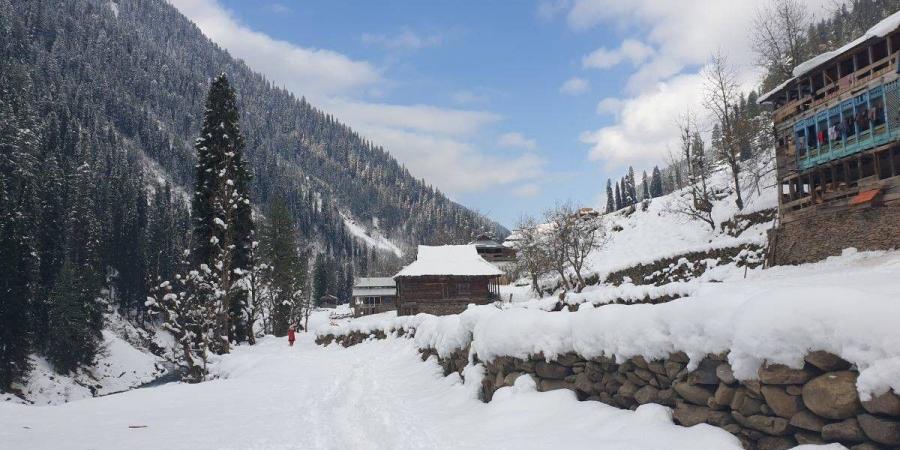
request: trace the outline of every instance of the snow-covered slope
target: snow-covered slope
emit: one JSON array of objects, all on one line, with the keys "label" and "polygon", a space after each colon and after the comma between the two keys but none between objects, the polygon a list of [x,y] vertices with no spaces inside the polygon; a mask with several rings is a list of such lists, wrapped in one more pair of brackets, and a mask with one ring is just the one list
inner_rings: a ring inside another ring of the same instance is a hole
[{"label": "snow-covered slope", "polygon": [[106,325],[103,331],[103,339],[102,350],[93,367],[84,368],[67,375],[59,375],[45,358],[35,355],[31,357],[33,369],[25,383],[13,387],[23,394],[24,398],[8,393],[0,393],[0,402],[27,403],[39,405],[57,404],[125,391],[152,381],[167,372],[165,359],[152,353],[145,346],[152,341],[161,347],[165,346],[165,339],[170,336],[166,333],[152,334],[136,327],[116,314],[109,314],[106,318]]},{"label": "snow-covered slope", "polygon": [[601,250],[589,256],[587,265],[590,271],[598,273],[603,278],[607,273],[637,264],[705,249],[736,246],[748,242],[765,242],[765,231],[771,227],[771,223],[756,225],[741,233],[739,237],[734,237],[722,231],[720,224],[738,214],[749,214],[763,210],[777,207],[776,193],[771,180],[766,180],[759,194],[755,190],[745,192],[745,206],[742,211],[737,209],[729,180],[729,174],[723,169],[713,174],[710,186],[715,191],[721,191],[728,194],[715,202],[712,215],[717,225],[715,231],[706,223],[688,217],[677,211],[679,204],[689,193],[684,189],[652,200],[645,211],[639,204],[630,215],[627,209],[604,216],[608,231],[609,241]]},{"label": "snow-covered slope", "polygon": [[381,234],[377,227],[370,231],[366,229],[347,214],[341,213],[341,216],[348,231],[354,236],[370,246],[382,250],[388,251],[393,253],[398,257],[403,257],[403,252],[399,247]]}]

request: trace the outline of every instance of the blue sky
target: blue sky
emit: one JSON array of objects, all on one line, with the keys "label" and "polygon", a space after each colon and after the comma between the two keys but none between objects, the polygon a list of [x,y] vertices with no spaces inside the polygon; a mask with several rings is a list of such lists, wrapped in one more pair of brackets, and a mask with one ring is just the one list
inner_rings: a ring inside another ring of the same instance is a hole
[{"label": "blue sky", "polygon": [[572,200],[580,206],[601,206],[606,177],[619,177],[630,164],[639,171],[664,162],[676,139],[675,116],[686,108],[699,109],[702,81],[699,73],[711,51],[725,47],[748,87],[757,80],[747,37],[756,2],[564,0],[532,1],[308,1],[170,0],[212,39],[275,82],[305,97],[383,146],[412,171],[462,203],[512,227],[522,213],[537,215],[558,201]]}]

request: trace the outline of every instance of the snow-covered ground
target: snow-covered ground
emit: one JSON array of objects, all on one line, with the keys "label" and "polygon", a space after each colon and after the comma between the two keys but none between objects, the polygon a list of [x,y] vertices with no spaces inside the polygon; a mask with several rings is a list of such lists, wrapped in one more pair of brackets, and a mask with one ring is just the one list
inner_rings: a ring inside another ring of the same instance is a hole
[{"label": "snow-covered ground", "polygon": [[543,449],[547,448],[662,449],[741,449],[737,440],[727,432],[705,425],[688,428],[673,425],[668,408],[647,404],[634,412],[617,409],[598,402],[578,402],[570,391],[536,392],[529,378],[523,376],[515,386],[498,391],[489,405],[476,400],[477,379],[465,384],[456,376],[444,377],[435,361],[420,361],[413,341],[402,339],[372,341],[346,349],[334,345],[326,348],[313,344],[311,334],[303,334],[293,349],[282,339],[264,338],[256,347],[241,346],[217,363],[215,371],[222,378],[197,385],[175,383],[116,395],[42,407],[0,403],[0,447],[13,449],[104,448],[266,449],[289,448],[316,449],[408,449],[441,448]]},{"label": "snow-covered ground", "polygon": [[55,404],[125,391],[152,381],[167,372],[164,358],[154,355],[142,345],[142,340],[155,339],[157,344],[164,348],[170,346],[166,339],[171,336],[166,333],[160,333],[153,336],[149,333],[136,327],[116,314],[107,314],[102,349],[93,367],[84,368],[66,376],[58,374],[46,359],[37,355],[31,357],[32,369],[25,384],[13,386],[25,394],[26,400],[9,393],[0,392],[0,402],[28,402],[39,405]]}]

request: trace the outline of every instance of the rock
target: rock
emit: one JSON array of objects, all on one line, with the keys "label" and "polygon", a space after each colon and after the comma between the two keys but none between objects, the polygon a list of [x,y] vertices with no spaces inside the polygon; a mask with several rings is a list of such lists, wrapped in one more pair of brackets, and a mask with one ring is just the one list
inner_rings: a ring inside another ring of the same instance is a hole
[{"label": "rock", "polygon": [[658,401],[657,402],[662,405],[669,406],[674,406],[675,402],[676,395],[673,389],[663,389],[658,391],[657,397]]},{"label": "rock", "polygon": [[819,416],[831,419],[839,420],[853,417],[861,407],[856,387],[857,374],[847,371],[840,372],[830,372],[817,377],[806,384],[803,388],[802,395],[803,401],[807,408]]},{"label": "rock", "polygon": [[639,377],[633,372],[629,372],[625,374],[626,380],[638,386],[643,386],[647,384],[647,382],[643,379]]},{"label": "rock", "polygon": [[740,413],[745,416],[757,414],[761,412],[760,406],[763,405],[761,401],[750,396],[748,390],[744,388],[738,388],[735,392],[732,401],[730,405],[731,409]]},{"label": "rock", "polygon": [[681,401],[678,401],[674,410],[673,416],[677,424],[688,427],[703,423],[705,423],[708,419],[710,411],[707,408],[691,405]]},{"label": "rock", "polygon": [[867,414],[862,414],[857,417],[859,424],[862,428],[865,434],[872,440],[879,443],[894,446],[900,445],[900,422]]},{"label": "rock", "polygon": [[709,399],[713,396],[713,392],[708,388],[690,384],[685,382],[680,382],[673,386],[674,390],[683,398],[687,401],[696,405],[703,406],[707,406]]},{"label": "rock", "polygon": [[653,403],[657,401],[658,397],[659,390],[652,386],[644,386],[636,391],[634,394],[634,398],[637,403],[642,404]]},{"label": "rock", "polygon": [[840,422],[828,424],[822,427],[821,434],[826,441],[832,442],[836,441],[852,443],[860,443],[865,442],[866,437],[858,422],[854,417]]},{"label": "rock", "polygon": [[749,396],[754,397],[752,398],[762,399],[761,390],[761,383],[757,380],[748,380],[743,383],[743,385],[746,389]]},{"label": "rock", "polygon": [[732,367],[728,364],[719,364],[716,369],[716,375],[721,382],[728,384],[732,384],[737,381],[733,374]]},{"label": "rock", "polygon": [[574,389],[573,385],[562,380],[552,379],[542,379],[538,384],[539,391],[543,392],[561,389]]},{"label": "rock", "polygon": [[686,364],[691,360],[686,353],[682,351],[671,353],[668,360],[679,363]]},{"label": "rock", "polygon": [[729,412],[721,411],[710,411],[708,416],[707,423],[720,427],[724,427],[729,425],[734,424],[734,419]]},{"label": "rock", "polygon": [[494,390],[493,383],[489,377],[483,377],[481,384],[482,384],[481,395],[482,401],[487,403],[491,401]]},{"label": "rock", "polygon": [[522,373],[520,372],[513,372],[508,374],[504,377],[503,384],[506,386],[513,386],[518,377],[522,375]]},{"label": "rock", "polygon": [[806,362],[825,372],[838,371],[846,370],[850,368],[851,364],[838,356],[828,352],[822,351],[815,351],[808,354],[805,358]]},{"label": "rock", "polygon": [[642,380],[646,382],[651,382],[651,379],[655,381],[655,377],[653,373],[646,369],[636,368],[634,374]]},{"label": "rock", "polygon": [[810,380],[813,375],[812,371],[804,369],[793,369],[781,364],[773,364],[762,367],[758,370],[759,381],[764,384],[784,385],[795,384],[803,384]]},{"label": "rock", "polygon": [[801,431],[802,432],[797,432],[793,435],[798,444],[803,445],[820,445],[825,443],[820,434],[811,432]]},{"label": "rock", "polygon": [[728,432],[732,434],[736,434],[740,433],[742,429],[741,426],[735,423],[732,423],[721,427]]},{"label": "rock", "polygon": [[720,381],[716,373],[716,370],[719,364],[718,362],[710,359],[704,359],[695,370],[689,373],[687,377],[687,382],[691,384],[712,385],[717,385]]},{"label": "rock", "polygon": [[578,355],[574,353],[566,353],[558,356],[555,362],[563,366],[570,367],[579,362],[585,361]]},{"label": "rock", "polygon": [[799,396],[789,395],[783,388],[776,386],[761,386],[761,392],[766,402],[773,411],[775,415],[789,419],[793,417],[798,412],[804,408],[802,400]]},{"label": "rock", "polygon": [[765,436],[757,441],[757,450],[785,450],[790,449],[796,446],[796,442],[789,438],[783,437]]},{"label": "rock", "polygon": [[820,432],[827,423],[825,420],[818,416],[807,410],[803,410],[794,415],[790,420],[790,425],[794,426],[794,427],[816,432]]},{"label": "rock", "polygon": [[625,398],[633,398],[635,393],[637,392],[638,388],[634,383],[626,382],[620,386],[617,392],[617,396],[618,395]]},{"label": "rock", "polygon": [[863,408],[870,413],[877,414],[882,414],[896,416],[900,416],[900,397],[892,392],[888,391],[867,401],[863,401],[862,404]]},{"label": "rock", "polygon": [[851,447],[850,446],[850,450],[883,450],[883,448],[879,446],[869,443],[864,443],[862,444],[855,445]]},{"label": "rock", "polygon": [[684,368],[684,364],[671,360],[664,363],[665,373],[666,371],[666,376],[670,379],[674,380],[678,375]]},{"label": "rock", "polygon": [[798,396],[802,395],[802,386],[800,385],[786,385],[785,388],[786,392],[791,395],[795,395]]},{"label": "rock", "polygon": [[589,395],[593,393],[594,391],[593,387],[594,385],[589,378],[586,373],[582,372],[575,375],[574,386],[576,389]]},{"label": "rock", "polygon": [[643,369],[647,369],[648,367],[648,363],[644,357],[640,355],[639,355],[630,359],[631,363],[635,365],[637,367]]},{"label": "rock", "polygon": [[648,363],[647,369],[654,373],[658,375],[667,375],[665,367],[663,363],[656,361]]},{"label": "rock", "polygon": [[788,420],[778,417],[772,417],[760,415],[746,416],[738,412],[733,412],[732,415],[738,423],[745,427],[773,436],[779,436],[786,435],[791,430]]},{"label": "rock", "polygon": [[720,384],[716,390],[713,398],[713,402],[717,405],[722,407],[729,406],[729,408],[734,397],[735,389],[724,384]]},{"label": "rock", "polygon": [[561,380],[570,374],[567,367],[554,363],[549,363],[544,361],[540,361],[535,364],[535,373],[541,378],[548,379]]}]

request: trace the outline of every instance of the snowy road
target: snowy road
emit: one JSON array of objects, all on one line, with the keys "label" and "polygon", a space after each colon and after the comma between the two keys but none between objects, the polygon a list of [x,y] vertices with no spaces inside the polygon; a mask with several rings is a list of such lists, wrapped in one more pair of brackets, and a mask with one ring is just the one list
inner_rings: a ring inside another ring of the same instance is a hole
[{"label": "snowy road", "polygon": [[569,391],[538,393],[527,382],[499,391],[489,405],[475,400],[472,386],[466,386],[455,376],[443,378],[436,363],[420,361],[412,342],[401,339],[371,342],[347,349],[315,346],[305,334],[292,349],[283,340],[265,339],[256,347],[241,347],[218,363],[217,372],[225,378],[197,385],[173,384],[57,406],[42,407],[0,404],[0,447],[7,449],[70,449],[173,448],[275,449],[286,448],[317,449],[533,448],[672,449],[741,449],[736,440],[726,432],[705,425],[691,428],[673,426],[667,409],[650,404],[634,412],[620,410],[595,402],[577,402]]}]

